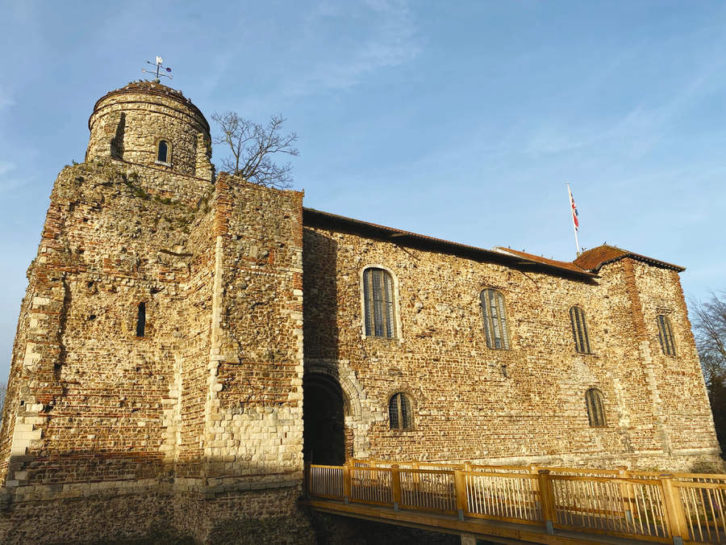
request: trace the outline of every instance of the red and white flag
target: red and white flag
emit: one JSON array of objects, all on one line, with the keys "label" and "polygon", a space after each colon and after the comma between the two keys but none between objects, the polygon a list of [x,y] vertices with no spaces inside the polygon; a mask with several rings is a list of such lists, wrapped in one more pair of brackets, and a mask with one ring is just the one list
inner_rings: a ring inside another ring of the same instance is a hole
[{"label": "red and white flag", "polygon": [[579,215],[572,193],[568,184],[568,190],[571,207],[573,226],[574,224],[575,231],[579,231],[579,224],[578,215]]}]

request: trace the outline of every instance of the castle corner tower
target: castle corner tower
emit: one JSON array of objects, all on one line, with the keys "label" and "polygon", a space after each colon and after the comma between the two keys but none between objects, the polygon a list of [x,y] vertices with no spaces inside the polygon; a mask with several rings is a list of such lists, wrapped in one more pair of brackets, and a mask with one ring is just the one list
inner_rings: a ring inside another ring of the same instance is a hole
[{"label": "castle corner tower", "polygon": [[309,528],[295,507],[302,486],[302,193],[264,188],[224,174],[215,179],[208,122],[199,109],[179,92],[155,82],[135,82],[105,95],[96,103],[89,120],[90,137],[85,162],[64,168],[55,181],[37,255],[28,270],[28,288],[21,307],[0,437],[0,531],[0,543],[93,543],[111,536],[134,537],[149,535],[156,526],[205,543],[220,521],[273,520],[263,528],[269,542],[309,543]]},{"label": "castle corner tower", "polygon": [[118,159],[130,163],[152,167],[168,172],[212,180],[213,170],[210,160],[212,151],[209,124],[199,109],[179,91],[155,82],[140,81],[131,83],[122,88],[110,92],[97,101],[88,122],[90,137],[86,155],[86,162],[108,158]]}]

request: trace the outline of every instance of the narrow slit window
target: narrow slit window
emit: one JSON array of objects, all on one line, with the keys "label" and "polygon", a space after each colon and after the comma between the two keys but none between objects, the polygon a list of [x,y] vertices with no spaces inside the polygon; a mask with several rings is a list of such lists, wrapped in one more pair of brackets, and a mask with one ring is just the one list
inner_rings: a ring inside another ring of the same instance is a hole
[{"label": "narrow slit window", "polygon": [[669,318],[664,315],[658,315],[657,318],[659,338],[660,345],[663,353],[668,356],[675,356],[676,353],[674,341],[671,324]]},{"label": "narrow slit window", "polygon": [[146,309],[145,302],[140,302],[138,305],[137,316],[136,337],[144,337],[145,333],[146,319]]},{"label": "narrow slit window", "polygon": [[363,289],[365,313],[365,336],[392,338],[396,337],[393,281],[390,273],[380,268],[367,268],[363,274]]},{"label": "narrow slit window", "polygon": [[157,160],[158,162],[167,163],[168,161],[168,144],[165,140],[161,140],[158,145]]},{"label": "narrow slit window", "polygon": [[508,332],[506,312],[503,295],[498,290],[490,289],[485,289],[480,293],[480,298],[483,317],[485,334],[487,345],[490,349],[510,349]]},{"label": "narrow slit window", "polygon": [[570,314],[573,337],[575,344],[576,351],[579,353],[591,354],[591,350],[585,316],[583,309],[577,306],[570,307],[569,315]]},{"label": "narrow slit window", "polygon": [[398,429],[403,430],[410,429],[412,425],[411,405],[409,400],[405,394],[400,392],[393,395],[389,401],[389,413],[390,429]]},{"label": "narrow slit window", "polygon": [[591,388],[586,393],[586,404],[589,423],[590,427],[605,427],[606,423],[604,409],[602,394],[597,388]]}]

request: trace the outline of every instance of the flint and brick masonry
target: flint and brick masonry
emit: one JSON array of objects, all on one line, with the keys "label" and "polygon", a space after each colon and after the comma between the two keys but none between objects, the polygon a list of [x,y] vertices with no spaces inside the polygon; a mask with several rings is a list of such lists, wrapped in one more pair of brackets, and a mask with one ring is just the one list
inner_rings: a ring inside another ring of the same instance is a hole
[{"label": "flint and brick masonry", "polygon": [[[29,286],[21,307],[0,437],[0,542],[5,543],[78,543],[151,535],[161,527],[206,543],[230,523],[271,543],[313,543],[312,528],[295,502],[302,492],[304,462],[361,458],[520,464],[529,463],[694,471],[718,466],[719,451],[676,265],[609,246],[592,249],[569,264],[506,249],[484,250],[304,208],[302,192],[273,190],[213,170],[209,127],[202,113],[179,92],[154,82],[135,82],[100,98],[89,120],[90,140],[84,163],[64,168],[55,182],[37,256],[28,269]],[[573,307],[585,321],[573,329]],[[588,351],[575,341],[587,334]]]}]

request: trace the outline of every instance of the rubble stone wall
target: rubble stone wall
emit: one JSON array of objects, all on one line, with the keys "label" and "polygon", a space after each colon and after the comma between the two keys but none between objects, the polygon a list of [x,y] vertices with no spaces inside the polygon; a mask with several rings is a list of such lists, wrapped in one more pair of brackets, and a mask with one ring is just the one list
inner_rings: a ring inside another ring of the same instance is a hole
[{"label": "rubble stone wall", "polygon": [[300,487],[270,489],[209,495],[174,492],[170,486],[156,485],[146,488],[135,486],[96,493],[87,489],[83,494],[50,497],[43,501],[27,501],[16,503],[11,511],[0,516],[0,534],[4,545],[44,544],[53,545],[129,544],[192,543],[215,545],[252,545],[263,543],[298,545],[313,545],[315,541],[314,533],[306,516],[296,505]]},{"label": "rubble stone wall", "polygon": [[302,193],[279,191],[221,176],[217,182],[215,229],[218,273],[215,279],[212,318],[212,357],[213,363],[207,419],[208,441],[206,457],[216,463],[212,474],[262,473],[302,475]]},{"label": "rubble stone wall", "polygon": [[[634,468],[691,469],[718,463],[718,448],[678,276],[676,272],[627,259],[607,265],[591,281],[477,261],[439,252],[426,251],[332,229],[306,226],[304,237],[305,279],[305,359],[307,372],[325,372],[338,377],[351,407],[361,407],[345,419],[353,434],[354,457],[495,463],[539,463],[610,466],[624,464]],[[382,267],[392,272],[396,289],[395,310],[400,328],[395,339],[364,336],[361,279],[364,267]],[[486,346],[479,295],[484,288],[496,288],[504,295],[511,343],[510,350],[493,350]],[[387,402],[395,392],[405,392],[413,403],[413,425],[411,430],[390,430]],[[579,354],[575,348],[568,309],[577,304],[585,310],[592,354]],[[668,312],[679,349],[676,357],[663,356],[658,343],[655,313]],[[607,426],[590,427],[584,395],[589,388],[599,388],[603,394]]]},{"label": "rubble stone wall", "polygon": [[[224,176],[199,199],[182,184],[172,200],[152,187],[172,187],[178,175],[111,159],[65,168],[56,181],[38,255],[29,271],[29,286],[20,317],[1,444],[4,488],[0,490],[0,541],[46,543],[92,540],[91,518],[105,518],[104,535],[145,535],[157,521],[169,523],[172,511],[180,528],[202,543],[215,532],[236,530],[232,521],[286,517],[285,521],[246,531],[286,535],[287,543],[310,531],[301,515],[292,516],[302,481],[302,194],[264,188]],[[146,305],[144,335],[137,334],[139,303]],[[47,506],[31,525],[28,518],[37,506]],[[108,508],[128,509],[128,517],[114,517]],[[208,519],[193,519],[188,510],[205,514]],[[65,527],[69,518],[79,522]]]},{"label": "rubble stone wall", "polygon": [[[137,82],[109,93],[98,101],[89,120],[90,138],[86,158],[87,162],[102,158],[112,158],[154,167],[164,171],[200,177],[211,181],[211,144],[209,126],[202,113],[187,99],[180,92],[152,82]],[[158,146],[162,139],[168,144],[167,160],[163,162],[158,161]]]}]

